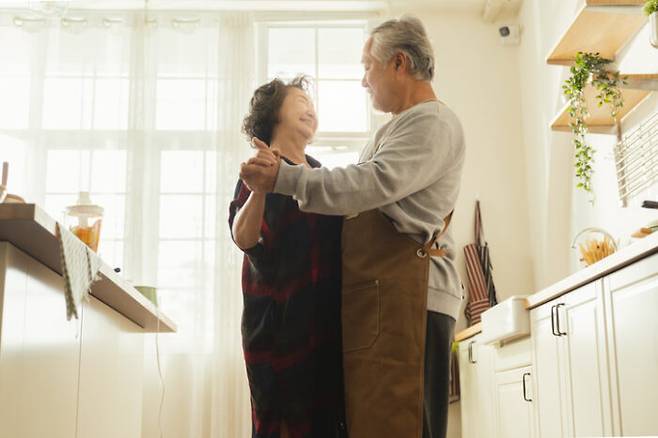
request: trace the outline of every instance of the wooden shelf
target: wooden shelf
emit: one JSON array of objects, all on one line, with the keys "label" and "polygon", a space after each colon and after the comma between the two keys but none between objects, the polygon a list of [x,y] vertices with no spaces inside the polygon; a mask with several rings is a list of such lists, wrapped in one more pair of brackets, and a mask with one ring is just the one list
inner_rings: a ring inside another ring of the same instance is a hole
[{"label": "wooden shelf", "polygon": [[637,34],[647,21],[647,17],[642,13],[643,0],[587,0],[586,4],[580,11],[572,23],[555,46],[547,58],[547,63],[554,65],[570,65],[574,63],[577,52],[585,52],[600,53],[601,57],[614,61],[619,51]]},{"label": "wooden shelf", "polygon": [[[59,251],[59,245],[56,235],[56,222],[40,208],[34,204],[0,204],[0,241],[7,241],[33,258],[37,260],[58,274],[62,275]],[[155,305],[146,298],[124,279],[115,273],[109,265],[103,263],[100,269],[100,275],[101,279],[92,285],[91,294],[98,299],[141,327],[144,332],[175,332],[177,328],[175,323],[157,309]],[[64,302],[62,298],[62,311],[64,307]]]},{"label": "wooden shelf", "polygon": [[[631,112],[648,96],[658,83],[658,74],[639,74],[621,75],[627,78],[629,85],[621,89],[624,101],[624,106],[619,112],[618,117],[621,121]],[[585,96],[590,115],[585,119],[589,132],[596,133],[612,134],[616,133],[614,120],[611,118],[609,106],[605,105],[599,108],[596,99],[597,91],[589,84],[585,90]],[[569,124],[570,118],[568,111],[568,105],[567,103],[550,125],[552,130],[571,132]]]}]

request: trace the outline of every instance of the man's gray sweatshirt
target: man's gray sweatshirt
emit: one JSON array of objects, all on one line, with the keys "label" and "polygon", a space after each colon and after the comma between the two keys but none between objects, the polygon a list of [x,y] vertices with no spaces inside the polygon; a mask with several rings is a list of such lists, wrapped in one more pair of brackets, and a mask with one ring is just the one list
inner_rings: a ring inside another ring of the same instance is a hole
[{"label": "man's gray sweatshirt", "polygon": [[[294,196],[302,211],[333,215],[351,215],[377,208],[391,220],[399,232],[408,234],[420,243],[428,242],[435,231],[441,230],[444,224],[443,220],[454,208],[459,191],[465,152],[463,131],[457,116],[443,102],[431,101],[418,104],[395,116],[378,130],[375,136],[362,151],[359,164],[330,170],[325,168],[310,169],[300,165],[290,165],[282,161],[273,192]],[[443,313],[457,319],[463,294],[461,283],[455,264],[455,248],[449,227],[438,243],[447,249],[447,256],[433,257],[429,275],[428,310]]]}]

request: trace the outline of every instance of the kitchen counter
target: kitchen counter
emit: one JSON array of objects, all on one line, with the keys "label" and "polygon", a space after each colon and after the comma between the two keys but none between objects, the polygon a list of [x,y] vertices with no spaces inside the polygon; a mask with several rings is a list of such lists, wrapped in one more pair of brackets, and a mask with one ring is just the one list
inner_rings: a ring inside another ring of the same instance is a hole
[{"label": "kitchen counter", "polygon": [[[542,290],[527,297],[527,309],[532,309],[574,290],[586,284],[601,278],[635,262],[658,252],[658,233],[654,233],[626,247],[596,263],[580,270]],[[455,334],[455,340],[459,342],[474,336],[481,332],[481,324],[477,324]]]},{"label": "kitchen counter", "polygon": [[455,334],[455,341],[460,342],[472,337],[478,334],[482,331],[482,326],[481,322],[480,322],[465,329]]},{"label": "kitchen counter", "polygon": [[[56,235],[56,221],[35,204],[0,204],[0,241],[6,241],[41,263],[59,275],[62,274],[60,260],[59,244]],[[93,284],[91,291],[91,295],[142,328],[144,332],[176,332],[176,324],[166,316],[159,312],[155,305],[146,298],[124,279],[115,273],[112,267],[103,262],[100,271],[100,280]],[[64,302],[62,298],[62,313],[64,313]]]},{"label": "kitchen counter", "polygon": [[621,249],[615,253],[587,267],[582,269],[544,289],[527,297],[527,308],[531,309],[539,306],[586,284],[601,278],[637,261],[658,252],[658,232],[637,241],[630,245]]}]

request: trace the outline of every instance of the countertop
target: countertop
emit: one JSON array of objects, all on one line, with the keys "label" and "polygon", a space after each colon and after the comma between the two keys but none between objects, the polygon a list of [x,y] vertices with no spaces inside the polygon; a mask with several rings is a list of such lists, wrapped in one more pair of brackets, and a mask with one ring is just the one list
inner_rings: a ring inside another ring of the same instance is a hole
[{"label": "countertop", "polygon": [[[586,284],[599,279],[653,254],[658,253],[658,231],[625,247],[594,264],[580,270],[557,282],[527,297],[527,309],[535,308],[565,294],[570,292]],[[481,325],[477,324],[455,334],[455,341],[461,341],[467,339],[481,332]]]},{"label": "countertop", "polygon": [[[62,274],[61,270],[58,243],[56,236],[56,221],[35,204],[0,204],[0,241],[8,242],[40,262],[58,274]],[[154,332],[159,328],[160,332],[176,332],[176,324],[160,312],[153,303],[146,298],[124,279],[115,273],[111,267],[103,262],[100,271],[100,280],[93,284],[90,294],[144,329],[144,332]]]},{"label": "countertop", "polygon": [[527,297],[527,308],[530,309],[537,307],[562,295],[623,268],[639,260],[658,252],[658,231],[625,247],[594,264],[582,269],[542,290]]}]

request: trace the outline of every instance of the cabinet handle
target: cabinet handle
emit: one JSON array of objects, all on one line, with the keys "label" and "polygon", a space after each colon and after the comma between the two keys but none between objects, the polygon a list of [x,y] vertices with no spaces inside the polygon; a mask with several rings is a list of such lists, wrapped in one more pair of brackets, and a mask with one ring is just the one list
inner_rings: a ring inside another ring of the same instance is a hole
[{"label": "cabinet handle", "polygon": [[528,398],[527,395],[526,380],[526,376],[531,376],[531,374],[527,372],[525,373],[524,373],[522,378],[523,390],[523,399],[527,402],[532,402],[532,399]]},{"label": "cabinet handle", "polygon": [[561,332],[560,325],[559,308],[566,305],[564,303],[560,303],[555,306],[555,314],[556,326],[557,336],[565,336],[568,334],[565,332]]},{"label": "cabinet handle", "polygon": [[468,357],[469,363],[474,364],[478,363],[477,362],[477,361],[473,359],[473,348],[472,348],[475,341],[471,341],[468,346]]},{"label": "cabinet handle", "polygon": [[556,305],[553,305],[551,308],[551,324],[552,334],[555,336],[559,336],[559,335],[556,331],[555,317],[555,313]]}]

